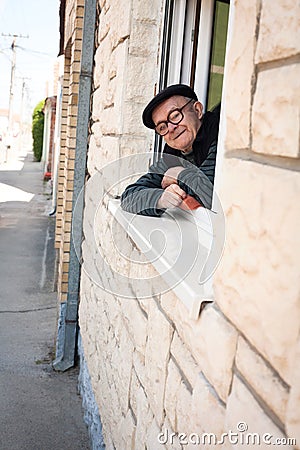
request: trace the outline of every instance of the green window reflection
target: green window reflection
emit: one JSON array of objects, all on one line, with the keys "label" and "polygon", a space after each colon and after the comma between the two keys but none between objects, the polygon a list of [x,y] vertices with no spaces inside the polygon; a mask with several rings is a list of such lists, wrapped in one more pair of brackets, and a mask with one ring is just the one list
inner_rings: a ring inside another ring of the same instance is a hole
[{"label": "green window reflection", "polygon": [[215,106],[221,101],[222,90],[224,71],[225,54],[229,11],[229,1],[216,0],[215,4],[214,17],[213,35],[211,51],[210,68],[208,80],[207,103],[207,110],[211,110]]}]

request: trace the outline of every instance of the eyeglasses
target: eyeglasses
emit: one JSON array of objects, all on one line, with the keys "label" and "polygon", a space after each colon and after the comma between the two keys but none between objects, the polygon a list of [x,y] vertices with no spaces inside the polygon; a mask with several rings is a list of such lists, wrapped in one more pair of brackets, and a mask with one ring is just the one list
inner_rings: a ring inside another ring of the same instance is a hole
[{"label": "eyeglasses", "polygon": [[168,123],[170,123],[174,125],[177,125],[183,120],[184,116],[182,110],[194,99],[190,99],[189,101],[180,108],[177,108],[173,110],[168,114],[167,119],[166,121],[163,121],[158,124],[155,128],[155,130],[158,134],[162,136],[166,135],[169,131],[168,127]]}]

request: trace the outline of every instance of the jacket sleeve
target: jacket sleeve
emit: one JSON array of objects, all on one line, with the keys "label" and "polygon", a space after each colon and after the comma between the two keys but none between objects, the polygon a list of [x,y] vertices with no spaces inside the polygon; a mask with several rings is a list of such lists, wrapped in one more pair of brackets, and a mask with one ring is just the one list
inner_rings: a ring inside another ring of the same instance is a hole
[{"label": "jacket sleeve", "polygon": [[184,190],[187,194],[191,195],[205,207],[210,209],[212,205],[212,201],[214,177],[216,156],[217,144],[215,140],[211,145],[206,160],[198,167],[195,166],[189,163],[187,167],[179,174],[177,182],[180,188]]},{"label": "jacket sleeve", "polygon": [[165,211],[165,209],[158,209],[156,206],[159,199],[163,192],[161,187],[161,183],[163,176],[157,173],[148,172],[148,173],[140,177],[137,181],[126,188],[121,197],[121,205],[122,209],[128,212],[143,215],[160,217]]}]

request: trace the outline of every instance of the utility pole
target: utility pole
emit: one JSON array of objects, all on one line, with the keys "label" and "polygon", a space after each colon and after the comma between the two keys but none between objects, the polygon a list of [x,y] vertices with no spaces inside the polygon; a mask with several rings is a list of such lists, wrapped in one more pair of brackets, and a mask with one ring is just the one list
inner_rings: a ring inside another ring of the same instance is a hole
[{"label": "utility pole", "polygon": [[12,51],[11,73],[9,99],[8,122],[8,129],[10,134],[12,134],[13,120],[13,102],[14,88],[16,61],[16,50],[15,48],[16,38],[14,35],[13,40],[11,47]]},{"label": "utility pole", "polygon": [[22,91],[21,100],[20,119],[20,128],[19,132],[20,138],[20,145],[22,148],[23,144],[23,137],[27,132],[27,124],[25,120],[25,131],[24,128],[24,113],[25,107],[24,109],[25,97],[25,89],[26,85],[25,80],[29,80],[31,78],[23,77],[22,78]]},{"label": "utility pole", "polygon": [[13,123],[13,111],[14,89],[15,80],[16,60],[16,39],[19,38],[28,38],[29,36],[20,35],[14,34],[6,34],[2,33],[2,36],[8,37],[12,37],[13,39],[11,46],[12,51],[11,70],[10,88],[9,93],[9,99],[8,120],[8,134],[11,138],[12,133]]},{"label": "utility pole", "polygon": [[21,128],[24,121],[24,114],[25,92],[26,84],[25,80],[29,80],[32,78],[24,77],[20,77],[20,78],[22,81],[22,85],[21,100],[20,117],[20,122]]}]

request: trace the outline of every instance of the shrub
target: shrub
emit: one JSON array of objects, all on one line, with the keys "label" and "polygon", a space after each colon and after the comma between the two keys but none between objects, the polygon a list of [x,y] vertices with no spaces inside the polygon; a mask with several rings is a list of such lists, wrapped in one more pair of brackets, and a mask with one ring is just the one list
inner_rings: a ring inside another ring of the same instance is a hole
[{"label": "shrub", "polygon": [[32,126],[33,148],[33,152],[35,157],[37,161],[40,161],[42,156],[43,144],[44,121],[44,115],[43,110],[42,112],[44,106],[45,100],[42,100],[42,101],[38,103],[33,112],[32,119]]}]

